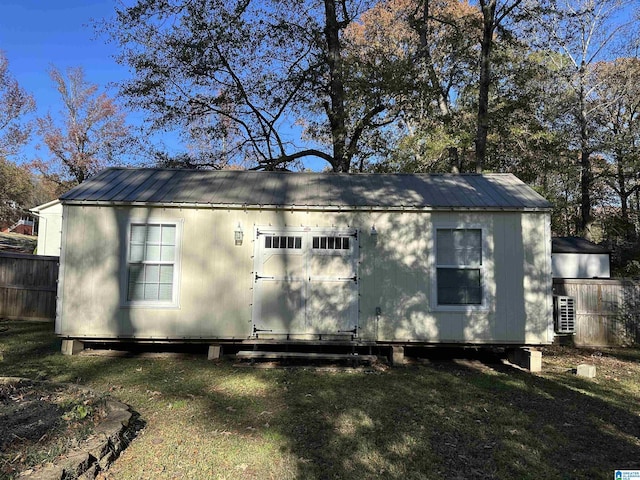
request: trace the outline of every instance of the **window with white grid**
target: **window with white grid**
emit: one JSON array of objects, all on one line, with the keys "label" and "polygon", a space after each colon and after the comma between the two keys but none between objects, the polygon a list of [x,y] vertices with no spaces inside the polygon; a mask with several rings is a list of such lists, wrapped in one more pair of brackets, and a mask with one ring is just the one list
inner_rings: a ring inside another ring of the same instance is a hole
[{"label": "window with white grid", "polygon": [[483,301],[483,266],[482,233],[481,229],[438,228],[436,236],[436,267],[437,305],[481,305]]},{"label": "window with white grid", "polygon": [[176,263],[177,255],[177,223],[131,223],[129,231],[127,261],[127,302],[131,304],[152,304],[167,305],[175,303],[176,295],[177,267]]}]

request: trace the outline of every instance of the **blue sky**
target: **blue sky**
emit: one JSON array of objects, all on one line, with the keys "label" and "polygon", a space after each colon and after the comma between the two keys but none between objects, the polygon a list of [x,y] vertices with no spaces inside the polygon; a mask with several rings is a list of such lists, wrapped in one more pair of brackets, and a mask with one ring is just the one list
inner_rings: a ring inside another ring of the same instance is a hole
[{"label": "blue sky", "polygon": [[110,0],[85,1],[81,0],[59,0],[49,1],[27,0],[3,0],[0,17],[0,47],[8,57],[11,71],[21,84],[25,88],[35,95],[41,110],[50,101],[55,100],[55,95],[47,71],[51,63],[63,69],[70,66],[83,66],[90,81],[103,85],[107,82],[122,79],[127,73],[126,69],[117,65],[112,57],[113,49],[102,40],[96,39],[91,22],[112,15],[114,2]]},{"label": "blue sky", "polygon": [[[115,46],[106,42],[104,38],[98,38],[93,26],[94,22],[114,16],[115,0],[2,0],[0,11],[0,48],[9,60],[10,74],[28,91],[36,98],[38,116],[51,112],[54,116],[61,108],[57,94],[47,72],[52,64],[62,70],[68,67],[84,67],[87,80],[98,85],[112,96],[116,96],[117,90],[113,83],[128,77],[128,69],[117,64],[113,56],[117,51]],[[17,161],[30,160],[36,154],[35,147],[38,139],[34,139]],[[127,118],[132,124],[140,123],[143,117],[141,113],[131,112]],[[47,155],[44,150],[40,155]]]},{"label": "blue sky", "polygon": [[[117,94],[117,87],[113,84],[130,76],[127,67],[118,65],[114,58],[118,48],[104,37],[99,39],[93,25],[103,19],[113,17],[117,0],[1,0],[0,15],[0,48],[9,60],[10,74],[29,92],[34,96],[37,104],[37,115],[41,116],[49,112],[55,117],[61,108],[57,93],[48,74],[49,66],[54,65],[63,71],[68,67],[84,67],[87,81],[97,84],[114,98]],[[166,133],[154,135],[153,140],[171,153],[178,153],[185,150],[175,134]],[[36,151],[38,140],[36,136],[15,161],[31,161],[37,155],[46,158],[46,149]],[[142,124],[143,112],[128,112],[128,121],[135,125]],[[326,166],[321,160],[310,159],[306,162],[307,168],[320,169]]]}]

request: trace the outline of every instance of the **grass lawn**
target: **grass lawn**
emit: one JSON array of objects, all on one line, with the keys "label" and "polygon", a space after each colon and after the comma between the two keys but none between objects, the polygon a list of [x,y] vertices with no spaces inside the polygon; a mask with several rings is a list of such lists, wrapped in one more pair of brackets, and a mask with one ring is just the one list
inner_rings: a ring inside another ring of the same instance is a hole
[{"label": "grass lawn", "polygon": [[[640,469],[640,349],[581,350],[555,347],[544,351],[542,374],[534,375],[481,356],[453,359],[433,359],[403,368],[382,368],[366,370],[293,368],[275,369],[234,368],[230,360],[212,364],[205,357],[175,358],[62,357],[50,323],[0,322],[0,354],[0,375],[39,378],[78,383],[104,391],[131,405],[146,423],[139,435],[110,469],[106,478],[121,479],[271,479],[373,479],[611,479],[615,469]],[[575,376],[570,370],[583,361],[597,365],[598,377],[592,381]]]}]

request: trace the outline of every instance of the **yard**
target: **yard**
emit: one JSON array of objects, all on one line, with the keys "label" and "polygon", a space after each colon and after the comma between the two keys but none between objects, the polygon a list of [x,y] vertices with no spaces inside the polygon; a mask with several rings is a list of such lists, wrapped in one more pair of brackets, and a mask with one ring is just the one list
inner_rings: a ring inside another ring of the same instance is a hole
[{"label": "yard", "polygon": [[[470,354],[463,358],[427,358],[404,368],[235,368],[231,360],[209,363],[204,355],[124,358],[82,356],[62,357],[50,323],[0,321],[0,375],[78,383],[108,393],[136,409],[143,425],[137,437],[108,471],[106,478],[121,479],[162,478],[277,479],[366,478],[408,479],[516,478],[521,479],[611,479],[615,469],[640,469],[640,351],[632,349],[581,350],[556,347],[544,350],[542,374],[535,375],[507,366],[494,356]],[[571,370],[583,362],[596,365],[598,376],[592,380],[577,377]]]}]

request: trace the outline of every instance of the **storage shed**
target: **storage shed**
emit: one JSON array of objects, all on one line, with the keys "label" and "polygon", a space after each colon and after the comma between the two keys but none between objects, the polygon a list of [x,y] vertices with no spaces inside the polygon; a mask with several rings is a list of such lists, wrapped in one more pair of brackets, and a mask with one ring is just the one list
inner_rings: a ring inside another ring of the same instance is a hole
[{"label": "storage shed", "polygon": [[110,168],[60,197],[63,208],[62,246],[56,331],[62,338],[95,341],[114,339],[226,342],[249,341],[253,339],[326,340],[388,344],[541,345],[553,341],[551,263],[550,203],[511,174],[461,175],[348,174]]},{"label": "storage shed", "polygon": [[37,243],[36,253],[39,255],[52,256],[60,256],[62,228],[62,214],[63,208],[60,200],[57,199],[30,209],[38,218]]},{"label": "storage shed", "polygon": [[554,278],[610,278],[610,257],[611,251],[607,248],[596,244],[581,237],[569,236],[571,237],[556,237],[552,238],[552,269]]}]

